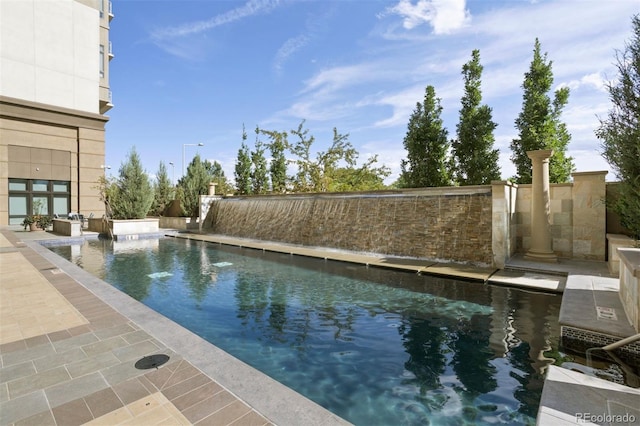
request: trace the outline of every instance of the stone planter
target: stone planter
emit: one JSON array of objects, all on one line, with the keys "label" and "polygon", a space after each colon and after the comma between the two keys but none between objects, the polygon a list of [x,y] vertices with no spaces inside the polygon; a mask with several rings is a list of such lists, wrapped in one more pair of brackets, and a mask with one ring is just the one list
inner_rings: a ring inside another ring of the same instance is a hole
[{"label": "stone planter", "polygon": [[117,220],[109,219],[105,220],[101,218],[89,218],[88,231],[96,232],[110,236],[116,239],[120,236],[127,236],[154,233],[159,233],[159,219],[157,218],[134,219],[126,220]]},{"label": "stone planter", "polygon": [[606,234],[607,241],[608,247],[608,268],[611,275],[618,277],[620,272],[620,260],[618,252],[618,248],[628,248],[634,246],[634,240],[628,236],[621,234]]}]

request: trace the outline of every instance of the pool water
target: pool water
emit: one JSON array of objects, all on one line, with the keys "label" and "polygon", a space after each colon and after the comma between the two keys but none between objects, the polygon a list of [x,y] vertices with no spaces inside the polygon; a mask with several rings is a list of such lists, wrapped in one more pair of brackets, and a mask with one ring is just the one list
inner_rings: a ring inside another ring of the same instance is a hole
[{"label": "pool water", "polygon": [[172,238],[126,242],[90,239],[78,245],[57,246],[50,249],[254,367],[356,425],[383,425],[534,424],[543,386],[544,368],[554,360],[543,355],[545,351],[557,351],[559,337],[558,315],[561,300],[559,296],[348,264]]}]

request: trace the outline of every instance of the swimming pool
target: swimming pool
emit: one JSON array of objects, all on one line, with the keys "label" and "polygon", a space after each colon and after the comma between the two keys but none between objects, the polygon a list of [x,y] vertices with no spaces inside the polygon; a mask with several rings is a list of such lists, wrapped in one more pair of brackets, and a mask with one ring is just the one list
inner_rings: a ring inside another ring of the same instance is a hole
[{"label": "swimming pool", "polygon": [[76,245],[49,248],[240,359],[355,424],[447,424],[534,423],[543,384],[544,367],[554,360],[545,357],[543,351],[558,349],[560,296],[517,290],[281,254],[169,238],[119,243],[108,240],[89,240]]}]

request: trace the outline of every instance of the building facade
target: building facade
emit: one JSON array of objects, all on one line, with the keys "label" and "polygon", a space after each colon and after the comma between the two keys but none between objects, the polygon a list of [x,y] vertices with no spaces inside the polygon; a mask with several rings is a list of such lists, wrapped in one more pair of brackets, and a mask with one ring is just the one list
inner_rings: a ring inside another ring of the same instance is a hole
[{"label": "building facade", "polygon": [[113,56],[109,39],[109,25],[113,17],[111,0],[1,0],[0,5],[0,226],[20,224],[26,215],[33,214],[57,215],[65,216],[70,212],[100,216],[105,212],[97,190],[98,180],[105,172],[105,126],[109,118],[105,114],[112,107],[109,83],[109,62]]}]

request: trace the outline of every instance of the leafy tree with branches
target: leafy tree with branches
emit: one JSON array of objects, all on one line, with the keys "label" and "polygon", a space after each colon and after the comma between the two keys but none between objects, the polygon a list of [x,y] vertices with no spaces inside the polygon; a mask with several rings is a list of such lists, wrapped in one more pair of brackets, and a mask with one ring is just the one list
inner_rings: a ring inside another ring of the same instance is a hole
[{"label": "leafy tree with branches", "polygon": [[552,61],[547,60],[547,54],[542,55],[540,51],[540,41],[536,38],[534,46],[533,57],[529,70],[525,75],[523,86],[524,93],[522,110],[515,122],[516,127],[519,131],[519,138],[512,140],[511,147],[513,153],[511,158],[516,167],[517,175],[515,179],[517,183],[532,183],[532,168],[531,161],[525,152],[535,150],[552,149],[553,153],[549,165],[549,182],[558,183],[568,182],[571,173],[575,168],[571,157],[566,156],[567,147],[571,137],[564,123],[560,121],[562,110],[568,102],[570,92],[568,86],[555,90],[553,102],[547,94],[553,85]]},{"label": "leafy tree with branches", "polygon": [[251,151],[251,159],[252,165],[251,174],[252,192],[255,194],[263,194],[267,192],[269,188],[267,164],[265,156],[264,157],[265,148],[262,142],[259,138],[260,131],[257,126],[255,130],[256,136],[256,140],[253,151]]},{"label": "leafy tree with branches", "polygon": [[600,118],[600,126],[596,131],[596,135],[601,141],[602,155],[613,168],[620,180],[618,195],[612,206],[613,210],[620,215],[622,225],[633,235],[636,240],[640,240],[640,15],[636,15],[632,18],[633,34],[631,41],[627,43],[624,50],[616,53],[616,64],[619,76],[617,82],[610,82],[607,87],[613,106],[605,120]]},{"label": "leafy tree with branches", "polygon": [[247,135],[243,124],[242,140],[242,144],[238,152],[238,154],[234,172],[236,185],[237,194],[244,195],[250,194],[252,190],[251,181],[251,168],[252,162],[248,146],[246,144]]},{"label": "leafy tree with branches", "polygon": [[362,166],[358,167],[353,166],[349,167],[340,167],[333,171],[333,179],[329,188],[329,192],[362,191],[385,189],[384,179],[390,175],[391,171],[387,166],[383,165],[376,167],[373,165],[378,162],[376,154],[367,160]]},{"label": "leafy tree with branches", "polygon": [[460,117],[457,127],[457,140],[452,141],[452,157],[454,173],[454,179],[458,185],[481,185],[488,184],[493,180],[500,180],[500,169],[498,164],[499,156],[499,150],[493,148],[495,139],[493,133],[497,125],[492,119],[492,109],[486,105],[482,105],[481,78],[483,67],[480,63],[480,54],[478,49],[472,51],[472,59],[463,66],[462,71],[464,82],[464,94],[461,100],[462,107],[459,113]]},{"label": "leafy tree with branches", "polygon": [[354,168],[358,155],[358,153],[348,140],[348,134],[342,134],[338,133],[337,129],[333,127],[333,138],[331,146],[325,151],[317,153],[316,169],[318,170],[317,179],[314,183],[315,191],[320,192],[328,192],[333,185],[336,179],[336,173],[339,168],[341,162],[346,163],[347,168]]},{"label": "leafy tree with branches", "polygon": [[293,188],[294,192],[313,192],[319,179],[319,173],[317,169],[317,164],[312,160],[311,147],[315,139],[313,135],[309,135],[309,130],[304,128],[304,119],[299,125],[297,129],[291,130],[290,133],[299,139],[289,147],[292,154],[298,157],[295,163],[297,167],[297,171],[292,180]]},{"label": "leafy tree with branches", "polygon": [[166,167],[163,161],[160,161],[158,171],[156,175],[156,180],[154,183],[154,198],[151,209],[151,213],[156,216],[162,216],[170,203],[174,198],[175,191],[171,181],[168,176]]},{"label": "leafy tree with branches", "polygon": [[121,166],[119,170],[119,176],[113,184],[114,186],[108,189],[109,202],[113,219],[138,219],[145,218],[153,202],[154,197],[154,193],[148,177],[141,164],[139,156],[134,147],[130,152],[128,158]]},{"label": "leafy tree with branches", "polygon": [[447,138],[448,132],[443,126],[441,115],[442,109],[439,98],[436,98],[434,87],[430,85],[425,90],[424,103],[417,103],[416,108],[410,118],[406,135],[404,139],[404,146],[407,151],[407,159],[401,161],[401,171],[402,175],[399,181],[408,187],[422,187],[447,186],[451,183],[447,157],[448,150],[450,145]]}]

